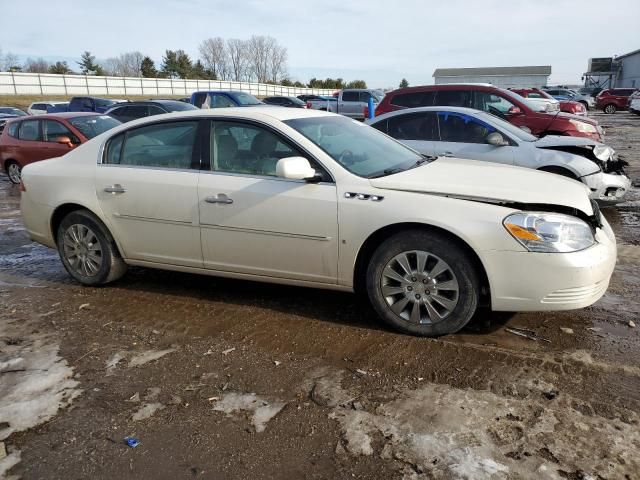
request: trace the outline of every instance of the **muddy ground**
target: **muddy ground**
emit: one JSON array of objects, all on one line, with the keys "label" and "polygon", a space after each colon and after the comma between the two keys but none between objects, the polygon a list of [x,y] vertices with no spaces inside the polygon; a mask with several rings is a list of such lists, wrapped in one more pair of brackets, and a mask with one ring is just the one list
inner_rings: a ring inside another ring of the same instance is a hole
[{"label": "muddy ground", "polygon": [[[0,477],[34,479],[126,478],[295,479],[388,479],[579,478],[640,479],[640,327],[640,287],[640,195],[636,188],[625,205],[604,212],[616,231],[620,246],[619,260],[608,292],[594,307],[565,313],[482,314],[462,333],[437,339],[416,338],[389,331],[352,295],[133,268],[124,279],[106,288],[84,288],[70,281],[55,252],[30,242],[20,222],[19,190],[0,177],[0,439]],[[607,130],[607,141],[631,162],[629,173],[640,182],[640,117],[620,112],[612,116],[595,115]],[[507,326],[532,330],[540,340],[533,340],[508,333]],[[124,437],[135,437],[140,443],[135,449],[124,444]]]}]

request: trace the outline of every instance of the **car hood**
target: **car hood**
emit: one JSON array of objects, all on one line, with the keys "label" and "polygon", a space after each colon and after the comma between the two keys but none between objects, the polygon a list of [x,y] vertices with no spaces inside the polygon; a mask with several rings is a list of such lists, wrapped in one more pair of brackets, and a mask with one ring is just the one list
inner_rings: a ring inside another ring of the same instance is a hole
[{"label": "car hood", "polygon": [[534,142],[535,147],[544,148],[563,146],[594,146],[599,144],[599,142],[585,137],[563,136],[558,136],[550,135],[539,139]]},{"label": "car hood", "polygon": [[436,160],[416,168],[383,177],[370,179],[371,185],[376,188],[420,193],[451,197],[487,203],[510,205],[516,208],[548,206],[547,210],[562,212],[580,211],[586,218],[595,215],[588,195],[590,190],[582,183],[554,174],[523,168],[479,161],[440,157]]},{"label": "car hood", "polygon": [[563,118],[567,120],[572,119],[590,124],[597,127],[599,123],[595,120],[588,117],[576,115],[564,112],[561,112],[553,116],[556,116],[560,118]]}]

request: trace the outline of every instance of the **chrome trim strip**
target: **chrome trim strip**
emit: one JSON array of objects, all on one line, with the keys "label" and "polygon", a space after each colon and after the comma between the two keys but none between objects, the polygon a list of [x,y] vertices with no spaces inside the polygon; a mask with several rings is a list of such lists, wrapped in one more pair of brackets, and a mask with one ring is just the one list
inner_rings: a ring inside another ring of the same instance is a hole
[{"label": "chrome trim strip", "polygon": [[193,222],[172,220],[164,219],[156,219],[147,217],[143,217],[130,215],[126,215],[115,213],[112,215],[117,218],[128,220],[133,220],[157,223],[169,224],[173,225],[198,227],[198,224]]},{"label": "chrome trim strip", "polygon": [[330,241],[333,237],[316,236],[312,235],[292,233],[261,230],[238,227],[226,226],[214,224],[200,224],[201,228],[216,230],[223,230],[228,231],[249,233],[254,234],[274,236],[305,239],[308,240],[321,241],[325,242]]},{"label": "chrome trim strip", "polygon": [[336,188],[336,184],[332,182],[308,182],[304,180],[300,180],[286,179],[281,177],[265,175],[249,174],[233,172],[216,171],[206,170],[200,170],[199,173],[208,175],[227,176],[237,177],[244,178],[252,178],[262,180],[267,180],[296,183],[314,185],[322,185],[331,186]]}]

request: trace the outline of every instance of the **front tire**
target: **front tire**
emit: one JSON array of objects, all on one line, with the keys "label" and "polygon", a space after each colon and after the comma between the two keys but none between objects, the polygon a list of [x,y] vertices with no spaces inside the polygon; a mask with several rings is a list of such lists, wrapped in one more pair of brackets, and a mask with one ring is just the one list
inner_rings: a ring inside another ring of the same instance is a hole
[{"label": "front tire", "polygon": [[9,160],[6,164],[6,171],[8,176],[10,180],[13,184],[20,184],[21,180],[21,168],[19,164],[13,160]]},{"label": "front tire", "polygon": [[439,234],[417,230],[411,230],[396,234],[383,242],[373,254],[367,272],[366,284],[369,298],[374,308],[385,323],[401,332],[422,336],[438,336],[457,332],[469,322],[477,308],[480,289],[479,279],[471,258],[466,252],[449,238]]},{"label": "front tire", "polygon": [[612,104],[609,104],[605,106],[603,111],[607,114],[615,114],[617,110],[617,109],[616,105]]},{"label": "front tire", "polygon": [[58,226],[57,236],[57,245],[61,260],[68,273],[78,282],[87,286],[99,286],[116,280],[126,273],[126,266],[109,231],[97,217],[88,211],[80,210],[69,213]]}]

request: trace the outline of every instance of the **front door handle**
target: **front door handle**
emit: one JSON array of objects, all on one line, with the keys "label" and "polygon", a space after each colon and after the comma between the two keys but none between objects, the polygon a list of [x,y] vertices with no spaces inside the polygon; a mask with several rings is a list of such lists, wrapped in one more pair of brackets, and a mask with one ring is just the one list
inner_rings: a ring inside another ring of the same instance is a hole
[{"label": "front door handle", "polygon": [[104,191],[108,193],[116,194],[125,193],[126,189],[119,184],[115,184],[104,188]]},{"label": "front door handle", "polygon": [[233,202],[234,201],[225,194],[218,194],[214,196],[210,196],[205,198],[205,202],[213,204],[232,204]]},{"label": "front door handle", "polygon": [[454,156],[452,152],[448,151],[447,151],[440,153],[439,156],[449,157],[453,157]]}]

